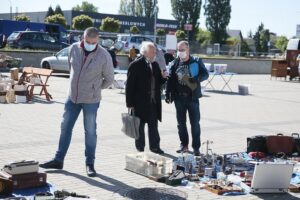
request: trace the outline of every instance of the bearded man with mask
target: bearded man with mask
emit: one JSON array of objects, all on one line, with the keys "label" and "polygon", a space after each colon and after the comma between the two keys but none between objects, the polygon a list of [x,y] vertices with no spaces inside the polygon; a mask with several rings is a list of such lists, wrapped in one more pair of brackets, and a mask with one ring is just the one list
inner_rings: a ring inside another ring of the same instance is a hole
[{"label": "bearded man with mask", "polygon": [[96,131],[97,127],[96,120],[101,98],[101,90],[109,87],[113,83],[114,77],[113,64],[110,54],[98,44],[99,40],[99,34],[96,28],[90,27],[85,30],[83,39],[81,42],[75,43],[69,47],[69,56],[68,58],[70,70],[70,84],[68,97],[64,106],[64,112],[61,127],[61,132],[59,142],[58,149],[53,159],[40,165],[40,167],[47,169],[62,169],[64,160],[71,141],[73,127],[82,109],[83,115],[85,139],[85,156],[86,172],[88,176],[92,177],[96,176],[96,171],[94,167],[95,155],[97,140],[97,136]]},{"label": "bearded man with mask", "polygon": [[195,156],[200,156],[200,151],[199,151],[201,144],[200,136],[201,132],[200,125],[200,110],[199,99],[202,95],[200,82],[208,79],[208,72],[205,66],[200,58],[194,57],[190,55],[189,48],[189,43],[186,41],[182,41],[177,44],[177,58],[171,63],[170,76],[167,83],[166,96],[166,102],[169,103],[175,102],[176,113],[177,123],[179,138],[181,142],[180,148],[176,153],[188,152],[189,138],[186,123],[186,116],[188,111],[191,126],[192,140],[192,144],[193,152]]},{"label": "bearded man with mask", "polygon": [[158,64],[155,60],[156,56],[156,49],[155,45],[151,42],[142,42],[140,49],[140,53],[142,56],[133,61],[129,66],[127,77],[126,92],[126,104],[129,109],[135,113],[141,120],[139,128],[139,138],[135,140],[135,144],[137,151],[142,152],[144,151],[145,143],[145,123],[149,124],[148,125],[148,132],[150,151],[159,154],[164,154],[164,152],[160,147],[160,138],[158,130],[158,120],[162,121],[161,120],[162,111],[161,104],[161,94],[160,90],[161,86],[165,81],[166,74],[162,74],[162,73]]}]

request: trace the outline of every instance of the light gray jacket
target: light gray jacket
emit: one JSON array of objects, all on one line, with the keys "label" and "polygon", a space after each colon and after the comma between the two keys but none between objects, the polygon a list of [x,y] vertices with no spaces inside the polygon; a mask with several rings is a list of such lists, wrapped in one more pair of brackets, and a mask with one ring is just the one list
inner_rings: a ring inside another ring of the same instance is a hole
[{"label": "light gray jacket", "polygon": [[83,48],[80,42],[77,42],[70,46],[69,51],[70,80],[69,95],[73,103],[96,103],[100,102],[101,98],[101,90],[106,88],[110,86],[113,82],[114,78],[114,73],[112,59],[109,53],[105,49],[98,45],[97,50],[93,52],[86,56]]}]

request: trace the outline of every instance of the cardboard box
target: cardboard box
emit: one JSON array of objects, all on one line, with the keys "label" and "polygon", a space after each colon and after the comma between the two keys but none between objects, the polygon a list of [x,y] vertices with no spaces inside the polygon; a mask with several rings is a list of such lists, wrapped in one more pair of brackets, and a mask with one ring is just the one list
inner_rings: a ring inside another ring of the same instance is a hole
[{"label": "cardboard box", "polygon": [[18,68],[11,68],[10,71],[11,79],[17,81],[18,81],[19,77],[18,78],[19,70]]}]

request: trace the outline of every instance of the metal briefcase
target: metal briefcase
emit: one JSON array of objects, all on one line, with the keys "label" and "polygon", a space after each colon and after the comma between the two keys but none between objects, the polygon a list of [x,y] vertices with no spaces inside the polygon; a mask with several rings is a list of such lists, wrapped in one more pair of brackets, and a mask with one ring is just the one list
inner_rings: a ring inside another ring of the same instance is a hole
[{"label": "metal briefcase", "polygon": [[31,161],[22,160],[24,161],[13,162],[8,164],[4,166],[3,171],[4,171],[12,175],[24,174],[31,173],[37,173],[39,168],[39,163],[37,161],[29,160]]}]

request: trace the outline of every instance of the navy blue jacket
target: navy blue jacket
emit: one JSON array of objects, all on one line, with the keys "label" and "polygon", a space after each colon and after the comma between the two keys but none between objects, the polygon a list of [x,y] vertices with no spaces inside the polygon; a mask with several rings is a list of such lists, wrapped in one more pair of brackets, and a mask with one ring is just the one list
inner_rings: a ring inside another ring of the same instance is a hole
[{"label": "navy blue jacket", "polygon": [[[202,97],[201,86],[200,82],[207,80],[209,76],[209,74],[204,64],[200,58],[192,56],[190,56],[189,65],[190,78],[191,77],[193,77],[197,82],[197,87],[192,93],[192,99],[196,99]],[[175,99],[178,94],[177,93],[176,88],[176,84],[177,78],[176,71],[178,67],[180,62],[179,58],[177,58],[171,63],[170,76],[167,82],[166,95],[167,99],[169,96],[171,99]]]}]

